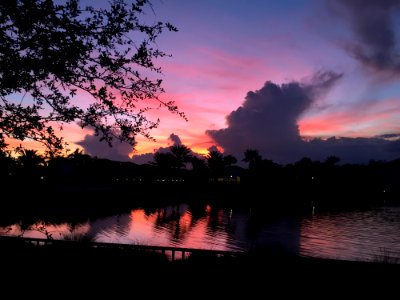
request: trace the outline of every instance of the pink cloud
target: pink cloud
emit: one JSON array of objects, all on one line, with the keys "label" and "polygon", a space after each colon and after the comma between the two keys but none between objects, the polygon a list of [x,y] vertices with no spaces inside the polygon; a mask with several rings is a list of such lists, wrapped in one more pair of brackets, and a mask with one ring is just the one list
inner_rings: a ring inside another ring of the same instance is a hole
[{"label": "pink cloud", "polygon": [[299,128],[302,136],[314,136],[323,137],[334,136],[357,137],[370,137],[383,134],[399,132],[400,126],[399,127],[400,99],[388,99],[379,101],[358,103],[345,107],[340,110],[328,110],[315,115],[305,117],[299,121]]},{"label": "pink cloud", "polygon": [[265,58],[251,55],[235,54],[228,50],[224,51],[217,48],[213,48],[204,46],[192,47],[188,49],[192,54],[190,59],[181,59],[177,57],[164,63],[163,67],[166,72],[166,74],[176,76],[183,79],[190,78],[196,81],[194,84],[200,83],[212,86],[221,82],[229,82],[232,84],[231,80],[238,80],[246,82],[250,82],[259,77],[260,71],[265,75],[270,74],[267,77],[263,76],[262,80],[273,77],[273,74],[278,72],[278,69],[273,68],[270,64],[267,64]]}]

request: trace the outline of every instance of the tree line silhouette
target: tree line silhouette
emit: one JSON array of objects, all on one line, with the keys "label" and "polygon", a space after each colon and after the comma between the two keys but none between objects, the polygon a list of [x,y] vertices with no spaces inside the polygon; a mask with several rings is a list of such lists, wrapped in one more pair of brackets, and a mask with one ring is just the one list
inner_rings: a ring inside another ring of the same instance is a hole
[{"label": "tree line silhouette", "polygon": [[19,149],[16,155],[4,150],[0,151],[0,174],[2,182],[11,186],[29,187],[80,186],[128,188],[135,187],[138,191],[142,186],[150,193],[153,189],[148,187],[160,185],[166,189],[183,191],[187,188],[202,192],[204,187],[211,191],[220,190],[238,197],[247,197],[247,201],[258,201],[272,205],[276,203],[293,203],[307,205],[339,203],[364,204],[394,202],[400,194],[399,182],[400,178],[400,159],[389,161],[371,161],[367,164],[339,164],[340,158],[333,156],[327,157],[325,161],[314,161],[306,157],[292,164],[280,165],[271,160],[264,159],[256,149],[247,149],[244,153],[242,160],[248,164],[246,169],[237,165],[237,159],[231,155],[226,155],[216,150],[210,151],[205,157],[195,154],[185,145],[170,146],[167,151],[155,153],[152,161],[147,164],[139,165],[132,162],[120,162],[92,157],[77,149],[68,155],[45,158],[35,150]]}]

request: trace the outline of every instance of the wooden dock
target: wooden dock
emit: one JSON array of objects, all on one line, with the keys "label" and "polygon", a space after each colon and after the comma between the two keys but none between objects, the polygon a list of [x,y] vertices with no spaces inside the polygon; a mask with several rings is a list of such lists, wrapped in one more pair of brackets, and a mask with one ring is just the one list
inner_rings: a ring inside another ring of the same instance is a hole
[{"label": "wooden dock", "polygon": [[21,237],[7,236],[0,236],[0,248],[3,243],[15,244],[20,243],[27,245],[32,245],[40,247],[58,246],[71,247],[85,245],[83,246],[99,249],[116,249],[140,252],[153,252],[160,253],[167,256],[171,261],[180,260],[180,259],[184,260],[192,255],[222,257],[235,257],[242,256],[246,252],[202,249],[186,248],[167,246],[157,246],[145,245],[129,244],[109,243],[97,242],[77,241],[36,238]]}]

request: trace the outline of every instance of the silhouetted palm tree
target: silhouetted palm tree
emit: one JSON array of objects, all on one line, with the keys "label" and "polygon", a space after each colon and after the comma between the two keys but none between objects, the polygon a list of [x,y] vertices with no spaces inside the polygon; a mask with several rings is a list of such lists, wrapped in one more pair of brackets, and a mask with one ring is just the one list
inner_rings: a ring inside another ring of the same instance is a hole
[{"label": "silhouetted palm tree", "polygon": [[175,161],[175,167],[179,169],[185,167],[185,163],[189,162],[191,157],[192,157],[191,152],[191,151],[187,146],[183,145],[174,145],[176,146],[171,146],[170,149],[172,155]]},{"label": "silhouetted palm tree", "polygon": [[82,149],[76,148],[74,152],[68,155],[68,158],[73,159],[79,159],[83,157],[90,157],[90,156],[84,153]]},{"label": "silhouetted palm tree", "polygon": [[204,159],[199,158],[195,156],[193,156],[190,158],[190,162],[192,165],[192,169],[195,171],[199,170],[203,170],[206,169],[206,163]]},{"label": "silhouetted palm tree", "polygon": [[68,155],[68,159],[74,163],[72,164],[79,168],[86,167],[88,167],[92,159],[90,155],[86,154],[80,149],[77,148],[74,152]]},{"label": "silhouetted palm tree", "polygon": [[153,157],[153,160],[155,160],[149,163],[152,165],[154,165],[159,167],[163,169],[169,169],[174,167],[176,163],[175,160],[174,156],[170,153],[156,152]]},{"label": "silhouetted palm tree", "polygon": [[256,166],[262,159],[261,155],[260,155],[258,150],[252,149],[247,149],[244,153],[244,159],[241,161],[248,162],[249,164],[249,169],[254,169]]},{"label": "silhouetted palm tree", "polygon": [[210,151],[208,155],[206,157],[208,165],[209,168],[214,175],[218,175],[217,176],[222,174],[224,170],[224,162],[222,153],[218,152],[220,151]]},{"label": "silhouetted palm tree", "polygon": [[225,166],[229,166],[237,163],[237,161],[236,157],[235,157],[231,155],[228,155],[223,157],[223,161]]},{"label": "silhouetted palm tree", "polygon": [[17,158],[17,164],[19,168],[20,174],[27,179],[34,179],[36,180],[42,177],[44,168],[46,165],[46,161],[36,150],[32,150],[19,148],[17,151],[19,155]]},{"label": "silhouetted palm tree", "polygon": [[45,160],[36,150],[24,149],[19,149],[18,151],[19,155],[17,159],[20,165],[27,169],[29,168],[33,168],[46,165],[45,164]]}]

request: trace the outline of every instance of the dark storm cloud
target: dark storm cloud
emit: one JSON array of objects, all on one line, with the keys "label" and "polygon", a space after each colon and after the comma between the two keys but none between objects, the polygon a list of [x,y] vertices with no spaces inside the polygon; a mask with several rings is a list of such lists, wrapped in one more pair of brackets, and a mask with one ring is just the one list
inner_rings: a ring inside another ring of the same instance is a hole
[{"label": "dark storm cloud", "polygon": [[331,0],[330,3],[336,7],[338,12],[349,22],[352,29],[356,35],[357,41],[348,45],[348,49],[354,57],[365,65],[380,71],[388,71],[396,73],[400,73],[400,64],[398,44],[396,37],[398,33],[395,27],[394,20],[399,14],[400,0],[345,0],[335,1]]},{"label": "dark storm cloud", "polygon": [[[132,161],[139,164],[144,164],[148,163],[153,160],[154,153],[147,153],[139,155],[135,155],[132,159],[129,156],[133,150],[132,146],[126,143],[122,143],[116,140],[112,141],[112,147],[109,147],[106,142],[100,142],[98,137],[93,134],[91,135],[86,135],[83,140],[77,143],[79,145],[83,147],[85,152],[93,157],[104,158],[117,161]],[[181,138],[177,135],[172,132],[168,138],[168,143],[172,146],[177,146],[182,145]],[[161,147],[153,152],[168,152],[170,148],[166,147]]]},{"label": "dark storm cloud", "polygon": [[114,140],[111,147],[104,141],[100,142],[98,136],[92,135],[86,135],[83,140],[77,143],[79,145],[83,147],[85,152],[86,153],[94,157],[102,158],[106,158],[111,160],[120,161],[129,161],[130,159],[129,155],[132,151],[133,147],[127,143]]},{"label": "dark storm cloud", "polygon": [[279,163],[287,163],[296,161],[306,156],[313,159],[322,160],[331,155],[339,156],[342,162],[353,162],[360,163],[367,162],[371,159],[384,160],[393,159],[400,156],[400,141],[390,141],[388,137],[393,138],[393,135],[377,138],[333,138],[326,140],[315,139],[307,142],[301,138],[297,122],[301,114],[308,109],[315,100],[323,95],[342,75],[330,72],[316,74],[309,83],[292,82],[287,84],[278,85],[268,81],[260,90],[248,93],[242,106],[227,116],[227,128],[218,130],[208,130],[207,134],[213,138],[218,144],[224,148],[225,152],[234,154],[239,160],[243,158],[243,154],[246,149],[258,149],[264,158],[271,159]]},{"label": "dark storm cloud", "polygon": [[178,146],[182,145],[182,144],[181,140],[179,136],[173,133],[171,133],[168,139],[168,141],[172,143],[173,146]]},{"label": "dark storm cloud", "polygon": [[346,163],[366,163],[372,159],[377,160],[392,160],[400,157],[400,141],[396,140],[392,141],[383,139],[378,137],[372,138],[337,138],[333,137],[329,139],[323,140],[315,139],[305,144],[306,148],[305,149],[308,154],[308,156],[316,160],[323,160],[327,157],[333,155],[341,158],[341,162]]},{"label": "dark storm cloud", "polygon": [[134,155],[132,159],[133,162],[137,164],[148,164],[148,163],[153,161],[154,154],[152,153],[143,153],[145,154]]},{"label": "dark storm cloud", "polygon": [[242,106],[230,113],[227,117],[227,128],[218,130],[208,130],[207,134],[213,138],[218,144],[224,148],[226,152],[241,157],[244,150],[248,148],[254,148],[259,150],[275,160],[285,160],[297,157],[302,152],[303,144],[301,139],[297,122],[299,117],[304,111],[310,107],[316,97],[330,88],[342,75],[331,72],[323,72],[315,74],[310,83],[306,84],[295,82],[279,85],[273,83],[269,81],[258,91],[248,93]]}]

